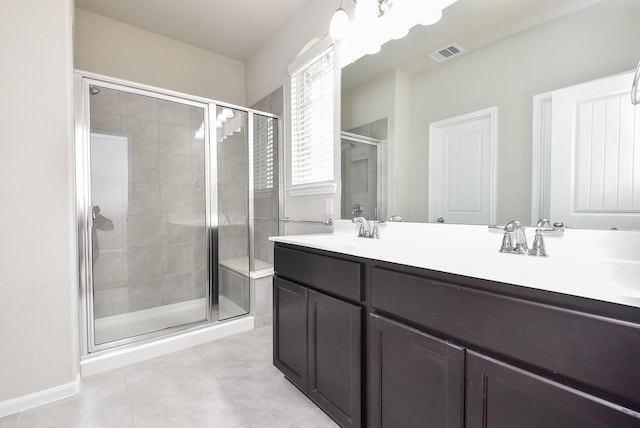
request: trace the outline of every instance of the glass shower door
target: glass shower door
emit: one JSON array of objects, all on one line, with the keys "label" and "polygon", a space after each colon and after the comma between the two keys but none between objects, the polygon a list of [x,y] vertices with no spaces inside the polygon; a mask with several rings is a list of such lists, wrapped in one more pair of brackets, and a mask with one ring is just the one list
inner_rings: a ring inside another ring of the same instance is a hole
[{"label": "glass shower door", "polygon": [[93,320],[92,343],[95,347],[178,326],[207,320],[209,287],[208,244],[206,215],[207,211],[205,121],[207,105],[188,102],[141,91],[133,91],[113,85],[90,85],[89,192],[90,263],[90,314]]},{"label": "glass shower door", "polygon": [[249,313],[250,307],[250,276],[249,253],[250,244],[248,167],[249,163],[248,144],[248,112],[221,106],[217,106],[215,123],[216,129],[218,200],[218,272],[217,291],[219,320],[229,319]]}]

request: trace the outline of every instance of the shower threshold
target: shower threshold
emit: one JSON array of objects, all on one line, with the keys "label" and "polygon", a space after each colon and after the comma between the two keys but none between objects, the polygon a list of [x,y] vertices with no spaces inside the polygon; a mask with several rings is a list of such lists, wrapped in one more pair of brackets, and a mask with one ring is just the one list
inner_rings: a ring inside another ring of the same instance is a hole
[{"label": "shower threshold", "polygon": [[[102,344],[126,338],[161,330],[179,325],[183,325],[206,320],[206,298],[201,298],[183,302],[167,305],[121,314],[99,318],[95,319],[95,338],[96,344]],[[245,314],[247,312],[224,296],[220,296],[219,300],[221,309],[219,317],[221,320]]]}]

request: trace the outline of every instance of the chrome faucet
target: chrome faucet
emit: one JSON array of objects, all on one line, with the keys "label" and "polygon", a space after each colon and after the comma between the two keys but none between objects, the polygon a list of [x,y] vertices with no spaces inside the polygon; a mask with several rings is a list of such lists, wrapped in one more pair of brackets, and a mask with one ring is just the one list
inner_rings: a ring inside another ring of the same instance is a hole
[{"label": "chrome faucet", "polygon": [[519,221],[512,221],[503,226],[490,225],[489,227],[493,229],[504,229],[504,233],[501,247],[499,251],[504,253],[521,254],[527,254],[532,256],[547,257],[545,242],[544,244],[543,234],[563,234],[565,227],[562,222],[556,222],[551,225],[549,219],[541,218],[536,224],[535,235],[532,247],[528,249],[526,237],[525,228]]},{"label": "chrome faucet", "polygon": [[378,239],[380,238],[378,224],[374,221],[369,222],[363,217],[356,217],[351,221],[354,223],[359,223],[360,225],[358,233],[358,237]]},{"label": "chrome faucet", "polygon": [[511,221],[504,226],[504,232],[502,244],[500,252],[522,254],[528,254],[528,247],[526,238],[525,227],[518,221]]}]

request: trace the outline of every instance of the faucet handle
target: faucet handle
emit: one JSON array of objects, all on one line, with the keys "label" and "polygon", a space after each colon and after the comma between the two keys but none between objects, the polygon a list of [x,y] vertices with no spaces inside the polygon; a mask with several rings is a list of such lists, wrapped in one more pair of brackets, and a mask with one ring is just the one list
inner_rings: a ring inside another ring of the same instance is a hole
[{"label": "faucet handle", "polygon": [[378,222],[374,222],[373,225],[370,237],[376,239],[380,239],[380,235],[379,231]]},{"label": "faucet handle", "polygon": [[529,255],[536,256],[545,257],[547,256],[546,249],[543,238],[542,230],[539,227],[536,231],[534,241],[531,248],[528,252]]},{"label": "faucet handle", "polygon": [[361,222],[360,225],[358,237],[365,237],[365,238],[369,237],[369,232],[366,226],[365,227],[365,222]]},{"label": "faucet handle", "polygon": [[505,230],[503,237],[501,249],[500,248],[499,252],[504,252],[509,253],[513,252],[514,249],[512,241],[510,232]]},{"label": "faucet handle", "polygon": [[550,220],[549,220],[545,218],[540,218],[536,224],[537,229],[538,228],[542,228],[546,226],[545,225],[548,227],[551,227]]}]

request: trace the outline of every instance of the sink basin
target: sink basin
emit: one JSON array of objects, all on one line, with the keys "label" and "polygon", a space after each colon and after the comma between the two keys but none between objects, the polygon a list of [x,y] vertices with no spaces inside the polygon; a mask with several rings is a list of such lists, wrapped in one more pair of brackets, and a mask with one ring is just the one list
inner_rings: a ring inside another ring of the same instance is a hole
[{"label": "sink basin", "polygon": [[630,300],[640,304],[640,262],[616,260],[607,260],[596,263],[596,271],[598,271],[610,286],[611,293],[617,293],[626,300]]}]

